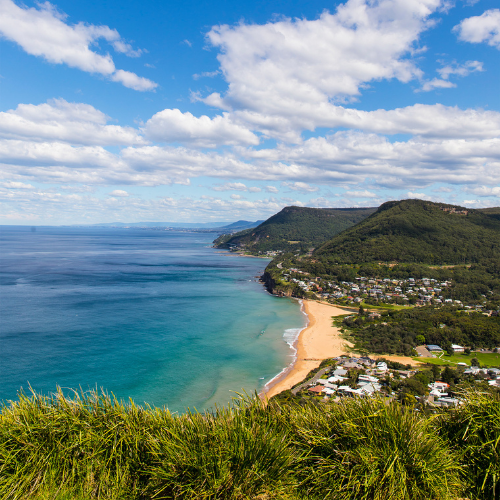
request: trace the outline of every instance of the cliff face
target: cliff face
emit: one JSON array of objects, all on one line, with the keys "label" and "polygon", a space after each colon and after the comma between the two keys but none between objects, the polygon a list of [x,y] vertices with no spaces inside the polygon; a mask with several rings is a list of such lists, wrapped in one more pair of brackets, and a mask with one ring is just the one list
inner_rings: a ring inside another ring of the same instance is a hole
[{"label": "cliff face", "polygon": [[262,281],[267,291],[272,294],[277,296],[284,297],[293,297],[293,290],[290,288],[284,289],[278,288],[276,282],[268,271],[265,271],[261,277],[261,281]]}]

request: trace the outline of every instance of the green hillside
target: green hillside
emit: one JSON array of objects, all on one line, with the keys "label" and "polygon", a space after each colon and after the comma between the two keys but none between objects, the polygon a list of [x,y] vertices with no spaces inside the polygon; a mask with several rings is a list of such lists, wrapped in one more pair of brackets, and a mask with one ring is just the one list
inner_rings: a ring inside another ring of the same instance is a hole
[{"label": "green hillside", "polygon": [[345,264],[380,261],[420,263],[438,265],[475,263],[500,256],[500,222],[497,209],[472,210],[461,207],[419,200],[405,200],[383,203],[375,213],[355,226],[346,230],[320,246],[314,253],[314,257],[327,258],[332,261]]},{"label": "green hillside", "polygon": [[271,251],[298,251],[302,253],[306,252],[346,229],[353,226],[373,213],[377,208],[322,209],[291,206],[284,209],[268,219],[257,227],[249,230],[242,231],[232,235],[223,235],[214,241],[216,248],[235,248],[252,253]]}]

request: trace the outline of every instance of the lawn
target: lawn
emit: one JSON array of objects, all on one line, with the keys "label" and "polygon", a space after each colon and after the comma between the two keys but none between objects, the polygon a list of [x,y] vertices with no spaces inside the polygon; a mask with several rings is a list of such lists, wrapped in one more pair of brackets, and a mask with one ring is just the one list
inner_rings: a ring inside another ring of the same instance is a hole
[{"label": "lawn", "polygon": [[488,353],[474,352],[469,355],[463,354],[458,354],[451,356],[444,354],[440,357],[433,358],[415,357],[413,359],[421,362],[439,365],[443,366],[456,364],[462,362],[470,366],[470,359],[477,358],[482,366],[493,367],[500,367],[500,353]]}]

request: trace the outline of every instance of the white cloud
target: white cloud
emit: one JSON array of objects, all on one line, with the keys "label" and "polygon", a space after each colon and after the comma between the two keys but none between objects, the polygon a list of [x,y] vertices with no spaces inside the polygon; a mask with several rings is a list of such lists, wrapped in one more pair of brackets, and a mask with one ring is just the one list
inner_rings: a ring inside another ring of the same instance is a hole
[{"label": "white cloud", "polygon": [[[346,4],[340,5],[335,13],[324,12],[317,20],[287,19],[260,25],[215,26],[207,35],[209,42],[221,51],[218,57],[223,74],[230,85],[224,98],[215,92],[204,100],[207,104],[225,109],[245,110],[250,123],[252,116],[255,124],[261,121],[262,130],[278,128],[280,119],[287,123],[289,118],[320,114],[331,106],[330,100],[356,97],[360,92],[360,88],[372,81],[395,78],[405,83],[422,75],[411,58],[411,52],[416,49],[420,33],[429,26],[429,16],[441,6],[441,0],[384,0],[377,2],[358,0],[349,0]],[[310,119],[305,122],[304,128],[315,128]],[[293,134],[288,134],[288,140],[293,139]]]},{"label": "white cloud", "polygon": [[221,185],[217,185],[211,188],[215,191],[228,191],[232,190],[241,191],[246,191],[248,190],[247,186],[243,183],[239,182],[228,182]]},{"label": "white cloud", "polygon": [[296,181],[298,182],[288,182],[284,181],[286,182],[282,182],[282,186],[285,187],[294,191],[307,192],[314,192],[318,190],[318,187],[311,186],[308,184],[304,182]]},{"label": "white cloud", "polygon": [[146,78],[137,76],[135,73],[123,70],[116,70],[111,77],[112,82],[113,81],[122,83],[125,87],[130,88],[134,90],[141,91],[151,91],[155,89],[158,85],[154,82]]},{"label": "white cloud", "polygon": [[345,195],[352,197],[359,198],[376,198],[379,196],[375,193],[371,192],[367,190],[362,190],[364,191],[347,191],[346,190]]},{"label": "white cloud", "polygon": [[90,105],[81,103],[69,103],[63,99],[52,99],[46,103],[38,105],[28,104],[19,104],[16,109],[5,112],[0,112],[0,136],[8,138],[28,138],[36,141],[53,140],[69,142],[76,144],[101,145],[138,145],[148,143],[134,128],[111,125],[106,125],[108,118],[105,114]]},{"label": "white cloud", "polygon": [[475,187],[469,187],[465,188],[465,191],[482,197],[487,197],[491,196],[500,197],[500,187],[498,186],[491,187],[487,186],[479,186]]},{"label": "white cloud", "polygon": [[428,201],[432,201],[435,199],[430,196],[424,193],[413,192],[409,191],[411,192],[407,192],[406,196],[409,198],[414,199],[420,199]]},{"label": "white cloud", "polygon": [[479,43],[486,42],[487,44],[500,50],[500,9],[491,9],[486,11],[480,16],[475,16],[464,19],[456,26],[452,29],[457,33],[460,40],[472,43]]},{"label": "white cloud", "polygon": [[129,197],[130,195],[127,191],[123,190],[114,190],[108,194],[111,196],[116,197]]},{"label": "white cloud", "polygon": [[425,91],[429,91],[438,88],[453,88],[457,85],[449,81],[449,77],[455,75],[463,77],[468,76],[471,72],[483,71],[483,63],[479,61],[468,61],[462,65],[455,62],[451,64],[445,65],[437,71],[442,79],[435,78],[429,81],[424,82],[420,90]]},{"label": "white cloud", "polygon": [[265,191],[266,189],[266,192],[275,194],[279,192],[278,188],[277,188],[273,186],[266,186]]},{"label": "white cloud", "polygon": [[148,120],[144,128],[146,136],[160,142],[179,142],[201,147],[216,147],[220,145],[257,145],[259,141],[258,137],[247,128],[233,121],[227,112],[210,119],[206,114],[198,118],[187,112],[183,113],[178,109],[165,109]]},{"label": "white cloud", "polygon": [[[26,8],[17,6],[12,0],[0,0],[0,33],[5,38],[18,44],[29,54],[43,58],[49,62],[56,64],[66,64],[71,67],[90,73],[97,73],[108,77],[136,90],[153,90],[158,84],[128,72],[125,76],[122,70],[116,70],[112,57],[108,54],[102,55],[90,49],[98,40],[103,39],[110,43],[118,51],[131,56],[139,56],[141,51],[134,51],[130,45],[122,39],[117,31],[106,26],[97,26],[80,22],[74,25],[66,24],[66,15],[57,11],[55,7],[48,2],[39,4],[39,8]],[[132,83],[133,79],[132,75],[141,81],[141,85]]]},{"label": "white cloud", "polygon": [[[363,183],[402,189],[406,189],[438,183],[484,185],[487,178],[490,185],[500,185],[500,139],[429,139],[416,137],[408,141],[392,142],[377,135],[358,132],[338,132],[330,136],[309,139],[299,146],[281,144],[272,149],[244,150],[245,157],[238,157],[231,153],[203,152],[183,147],[166,147],[154,146],[128,147],[114,154],[99,146],[73,146],[59,142],[40,143],[31,141],[5,140],[0,144],[0,161],[3,165],[3,180],[75,183],[87,185],[136,185],[151,186],[174,183],[189,184],[192,178],[207,177],[218,179],[234,179],[214,188],[220,190],[250,191],[241,180],[276,181],[283,182],[285,187],[305,192],[317,190],[309,184],[356,185],[364,189]],[[274,186],[268,185],[266,191],[278,191]]]},{"label": "white cloud", "polygon": [[9,182],[4,182],[0,183],[0,186],[2,186],[8,189],[36,189],[31,184],[27,184],[22,182],[11,181]]},{"label": "white cloud", "polygon": [[437,71],[443,79],[448,79],[450,75],[468,76],[472,72],[480,71],[479,72],[484,71],[482,62],[473,60],[475,61],[468,61],[463,64],[459,64],[455,63],[444,66]]},{"label": "white cloud", "polygon": [[433,90],[437,88],[453,88],[457,85],[447,80],[439,79],[435,78],[431,80],[424,82],[423,86],[422,86],[421,90],[425,92]]}]

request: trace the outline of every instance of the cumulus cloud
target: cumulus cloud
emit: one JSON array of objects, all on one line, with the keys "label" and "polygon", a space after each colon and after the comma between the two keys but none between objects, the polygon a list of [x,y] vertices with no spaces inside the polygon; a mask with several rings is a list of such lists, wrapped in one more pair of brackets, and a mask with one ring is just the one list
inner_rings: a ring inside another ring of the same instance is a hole
[{"label": "cumulus cloud", "polygon": [[453,28],[453,31],[458,34],[460,40],[472,43],[479,43],[486,42],[487,44],[500,50],[500,9],[491,9],[486,11],[480,16],[475,16],[464,19],[458,25]]},{"label": "cumulus cloud", "polygon": [[2,186],[8,189],[36,189],[31,184],[27,184],[22,182],[11,181],[9,182],[4,182],[0,183],[0,186]]},{"label": "cumulus cloud", "polygon": [[344,194],[351,197],[360,198],[376,198],[379,196],[375,193],[371,192],[367,190],[362,190],[364,191],[346,191]]},{"label": "cumulus cloud", "polygon": [[290,115],[306,115],[311,111],[328,105],[332,99],[352,98],[359,95],[361,87],[372,81],[395,78],[405,83],[422,75],[411,58],[411,52],[416,49],[420,33],[429,26],[429,16],[441,6],[441,0],[422,0],[418,1],[390,0],[375,2],[360,0],[351,0],[338,7],[335,13],[324,12],[318,20],[286,19],[261,25],[240,23],[236,26],[216,26],[207,34],[208,42],[222,51],[218,57],[222,72],[229,84],[227,95],[212,94],[204,102],[221,108],[242,109],[269,117],[274,116],[286,118]]},{"label": "cumulus cloud", "polygon": [[456,84],[447,80],[439,79],[435,78],[433,79],[425,82],[422,86],[421,90],[425,92],[433,90],[437,88],[452,88],[456,87]]},{"label": "cumulus cloud", "polygon": [[466,192],[474,194],[478,196],[484,197],[488,197],[492,196],[496,197],[500,197],[500,187],[496,186],[492,187],[483,185],[483,186],[472,187],[468,187],[464,189]]},{"label": "cumulus cloud", "polygon": [[463,64],[454,63],[452,64],[446,65],[439,69],[437,71],[443,79],[448,79],[450,75],[468,76],[472,72],[483,71],[483,63],[479,61],[473,60],[475,61],[468,61]]},{"label": "cumulus cloud", "polygon": [[[215,187],[221,190],[251,191],[241,180],[282,181],[285,188],[305,192],[317,190],[311,183],[359,185],[369,181],[371,185],[401,188],[408,188],[438,183],[484,185],[487,178],[490,185],[500,184],[500,139],[446,139],[438,140],[415,137],[407,141],[391,142],[380,135],[350,131],[309,139],[299,146],[282,144],[272,149],[247,149],[244,157],[237,157],[231,152],[202,152],[184,147],[150,146],[127,147],[114,154],[99,146],[74,146],[59,142],[40,143],[31,141],[7,140],[0,144],[0,160],[6,173],[19,176],[8,180],[70,183],[123,185],[130,184],[150,186],[175,183],[189,184],[192,178],[205,177],[234,180]],[[271,193],[276,190],[271,184],[265,189]]]},{"label": "cumulus cloud", "polygon": [[108,117],[103,113],[90,105],[81,103],[70,103],[62,99],[52,99],[46,103],[38,105],[28,104],[19,104],[16,109],[0,113],[0,136],[7,138],[24,138],[37,141],[52,140],[70,142],[76,144],[101,145],[138,145],[148,143],[145,139],[138,134],[137,130],[130,127],[123,127],[115,125],[107,125]]},{"label": "cumulus cloud", "polygon": [[307,192],[313,192],[318,191],[318,187],[311,186],[304,182],[298,181],[296,182],[284,182],[283,181],[282,186],[292,190],[294,191]]},{"label": "cumulus cloud", "polygon": [[145,123],[144,131],[147,137],[160,142],[178,142],[190,144],[196,146],[213,148],[222,145],[257,145],[259,141],[258,137],[247,128],[237,123],[226,113],[210,118],[205,115],[198,118],[188,112],[183,113],[178,109],[166,109],[156,114]]},{"label": "cumulus cloud", "polygon": [[158,85],[154,82],[146,78],[138,76],[135,73],[123,70],[116,70],[111,76],[111,80],[113,81],[122,83],[125,87],[130,88],[134,90],[141,91],[150,91],[155,89]]},{"label": "cumulus cloud", "polygon": [[61,13],[52,5],[48,2],[39,4],[39,8],[26,8],[17,6],[12,0],[0,0],[0,33],[3,37],[16,43],[21,46],[23,50],[29,54],[43,58],[49,62],[56,64],[65,64],[71,67],[87,72],[100,74],[136,90],[153,90],[158,84],[144,78],[139,77],[133,73],[116,70],[112,57],[108,54],[102,55],[90,49],[101,38],[110,43],[117,51],[134,57],[140,55],[140,50],[133,50],[130,44],[123,40],[117,31],[106,26],[97,26],[90,24],[80,23],[73,25],[66,24],[66,15]]},{"label": "cumulus cloud", "polygon": [[123,190],[114,190],[108,194],[111,196],[116,197],[129,197],[130,195],[127,191]]},{"label": "cumulus cloud", "polygon": [[228,182],[221,185],[216,185],[211,188],[215,191],[228,191],[232,190],[241,191],[246,191],[248,190],[247,186],[243,183],[239,182]]},{"label": "cumulus cloud", "polygon": [[473,61],[468,61],[463,64],[454,63],[446,65],[437,70],[441,78],[435,78],[429,81],[424,82],[420,90],[425,91],[429,91],[438,88],[453,88],[457,85],[449,81],[449,77],[454,75],[464,77],[473,72],[483,71],[483,63],[479,61]]}]

